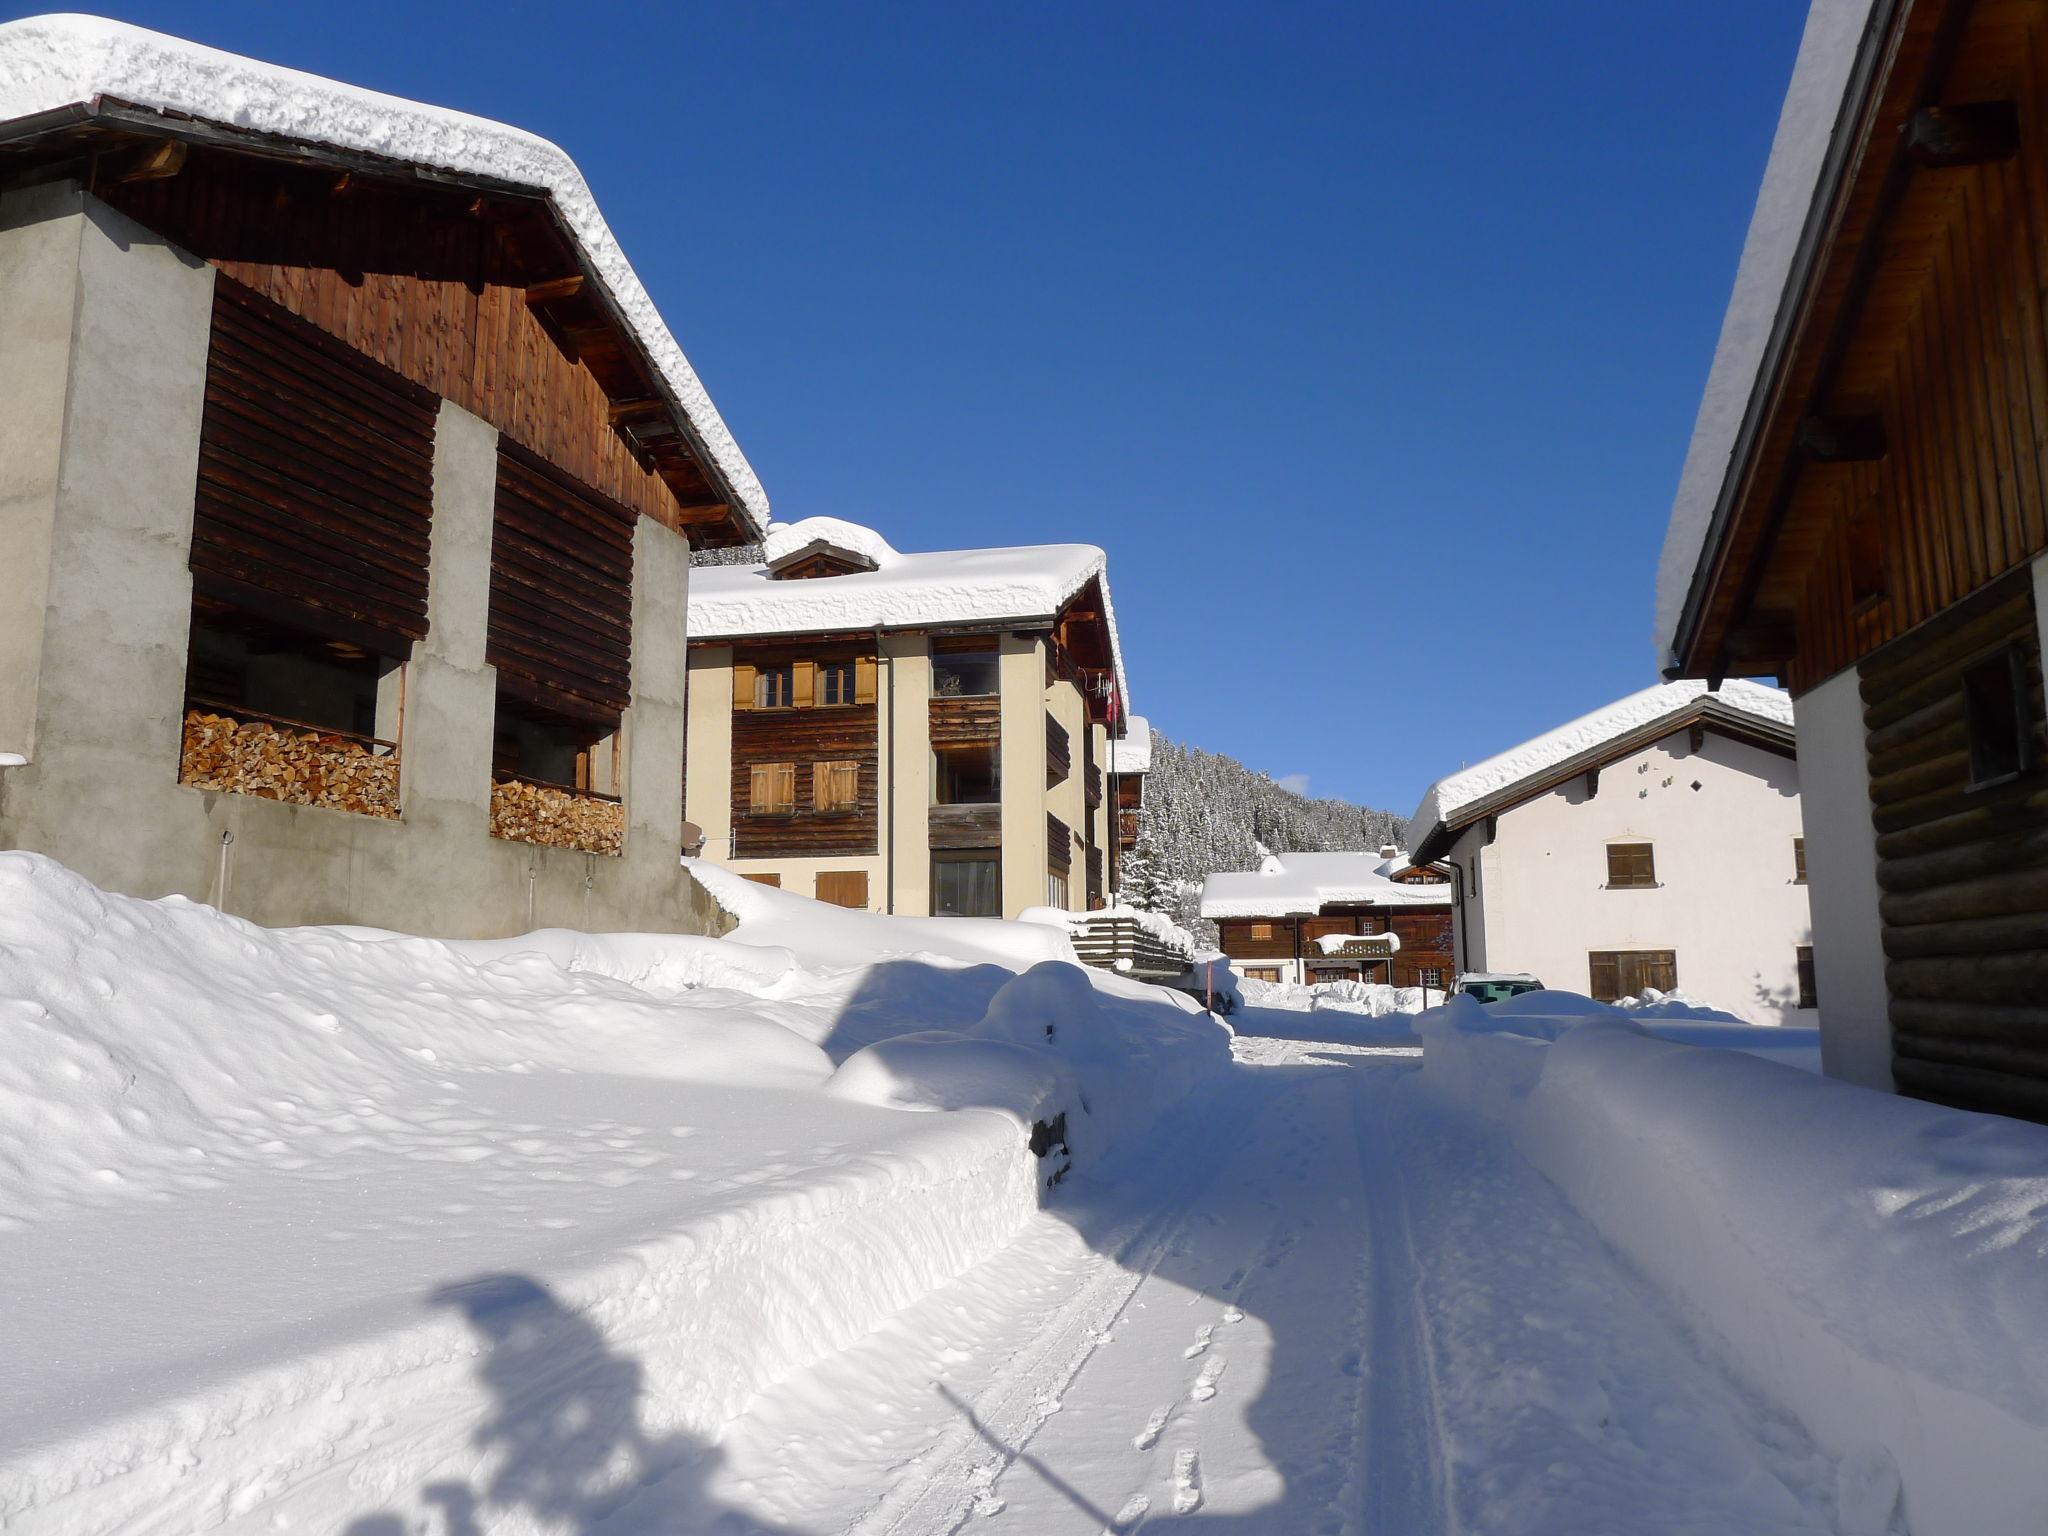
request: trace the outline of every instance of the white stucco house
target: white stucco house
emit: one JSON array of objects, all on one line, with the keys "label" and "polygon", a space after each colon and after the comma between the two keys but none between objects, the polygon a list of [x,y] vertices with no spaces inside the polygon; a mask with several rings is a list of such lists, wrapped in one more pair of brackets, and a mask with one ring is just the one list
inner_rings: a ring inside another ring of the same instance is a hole
[{"label": "white stucco house", "polygon": [[1758,1024],[1815,1023],[1812,937],[1805,882],[1802,816],[1789,698],[1777,689],[1733,680],[1715,692],[1694,681],[1649,688],[1433,784],[1407,829],[1416,863],[1447,864],[1452,874],[1457,966],[1464,971],[1528,971],[1550,986],[1606,999],[1674,988]]}]

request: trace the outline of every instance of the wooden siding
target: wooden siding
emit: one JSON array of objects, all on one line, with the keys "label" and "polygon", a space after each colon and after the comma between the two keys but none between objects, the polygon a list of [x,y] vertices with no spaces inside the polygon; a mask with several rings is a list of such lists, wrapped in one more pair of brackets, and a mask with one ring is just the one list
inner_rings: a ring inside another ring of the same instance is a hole
[{"label": "wooden siding", "polygon": [[[1323,935],[1395,933],[1401,944],[1391,963],[1391,982],[1399,986],[1420,986],[1420,971],[1431,967],[1441,972],[1441,984],[1448,985],[1453,973],[1453,929],[1450,906],[1410,908],[1354,906],[1343,912],[1327,912],[1313,917],[1258,919],[1218,919],[1219,948],[1236,961],[1319,959],[1322,955],[1316,940]],[[1271,939],[1252,938],[1253,924],[1268,921],[1274,929]]]},{"label": "wooden siding", "polygon": [[362,273],[357,281],[325,268],[227,260],[217,264],[227,274],[413,382],[482,418],[517,443],[598,491],[673,528],[683,528],[679,499],[660,476],[640,464],[610,423],[611,400],[590,372],[563,352],[528,307],[523,288],[426,280],[401,274]]},{"label": "wooden siding", "polygon": [[960,698],[933,698],[929,705],[929,740],[934,746],[993,743],[1000,739],[1000,699],[994,695]]},{"label": "wooden siding", "polygon": [[426,634],[434,417],[432,396],[232,280],[216,283],[189,562],[199,599],[230,602],[268,618],[397,657]]},{"label": "wooden siding", "polygon": [[934,805],[929,810],[929,845],[934,850],[994,849],[1000,846],[1002,818],[1000,804]]},{"label": "wooden siding", "polygon": [[1453,978],[1454,958],[1453,918],[1450,907],[1393,909],[1386,918],[1387,928],[1400,938],[1400,948],[1393,958],[1393,984],[1397,986],[1420,986],[1421,973],[1425,968],[1438,970],[1441,985],[1448,986]]},{"label": "wooden siding", "polygon": [[[1895,1079],[1903,1090],[1945,1103],[2048,1119],[2048,782],[2038,633],[2031,583],[2021,572],[1864,661],[1858,671],[1865,721]],[[1962,677],[1967,666],[2016,648],[2027,680],[2033,767],[2010,781],[1972,792]]]},{"label": "wooden siding", "polygon": [[[875,854],[879,847],[878,711],[873,704],[821,708],[735,711],[732,718],[732,797],[737,858]],[[788,816],[756,817],[749,814],[753,765],[770,762],[794,763],[795,810]],[[819,814],[814,810],[814,764],[849,760],[857,764],[857,803],[854,811]]]},{"label": "wooden siding", "polygon": [[1070,774],[1072,766],[1070,735],[1060,723],[1048,714],[1045,720],[1046,737],[1047,787],[1052,787],[1065,780]]},{"label": "wooden siding", "polygon": [[[1295,919],[1287,918],[1269,919],[1218,919],[1217,924],[1220,949],[1233,959],[1262,960],[1291,960],[1298,957]],[[1270,938],[1254,938],[1254,926],[1260,923],[1269,923],[1273,931]]]},{"label": "wooden siding", "polygon": [[615,728],[630,700],[634,512],[578,483],[544,461],[501,438],[499,445],[486,659],[497,668],[500,690],[548,713]]},{"label": "wooden siding", "polygon": [[1046,819],[1048,862],[1050,868],[1063,873],[1070,871],[1072,862],[1072,838],[1069,828],[1055,813],[1047,812]]}]

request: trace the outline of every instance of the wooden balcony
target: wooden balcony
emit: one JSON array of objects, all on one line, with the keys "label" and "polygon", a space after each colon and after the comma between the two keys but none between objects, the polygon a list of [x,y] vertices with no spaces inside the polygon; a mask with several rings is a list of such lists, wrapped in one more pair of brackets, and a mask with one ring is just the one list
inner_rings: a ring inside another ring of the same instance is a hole
[{"label": "wooden balcony", "polygon": [[1046,816],[1047,832],[1048,864],[1052,868],[1065,872],[1071,868],[1072,856],[1072,836],[1065,823],[1049,811]]},{"label": "wooden balcony", "polygon": [[1000,739],[1000,699],[992,696],[981,696],[933,698],[929,704],[929,736],[934,746],[988,743],[995,744]]},{"label": "wooden balcony", "polygon": [[1087,907],[1092,911],[1103,905],[1105,898],[1105,870],[1103,853],[1100,848],[1090,846],[1085,851]]},{"label": "wooden balcony", "polygon": [[1085,788],[1087,805],[1091,812],[1100,807],[1104,797],[1104,776],[1099,765],[1090,762],[1085,768]]},{"label": "wooden balcony", "polygon": [[1072,771],[1071,742],[1067,730],[1049,715],[1046,718],[1047,759],[1047,786],[1051,787],[1065,780]]},{"label": "wooden balcony", "polygon": [[934,849],[974,849],[999,847],[1001,843],[1001,807],[999,803],[936,805],[929,808],[929,846]]},{"label": "wooden balcony", "polygon": [[1184,974],[1193,963],[1193,949],[1181,938],[1170,938],[1143,925],[1129,911],[1096,913],[1074,923],[1072,938],[1077,956],[1083,963],[1149,981],[1171,980]]}]

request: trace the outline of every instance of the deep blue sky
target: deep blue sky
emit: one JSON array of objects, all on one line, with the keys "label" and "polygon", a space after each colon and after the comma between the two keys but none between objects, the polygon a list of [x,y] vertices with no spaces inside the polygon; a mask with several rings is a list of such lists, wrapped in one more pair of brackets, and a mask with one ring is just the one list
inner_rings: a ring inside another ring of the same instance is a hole
[{"label": "deep blue sky", "polygon": [[1165,731],[1330,793],[1407,813],[1429,780],[1654,679],[1649,628],[1655,555],[1801,24],[1802,0],[1695,3],[1220,4],[746,3],[465,8],[374,0],[346,5],[134,3],[109,14],[326,75],[519,123],[567,147],[767,486],[780,517],[827,512],[873,523],[904,549],[1076,539],[1106,545],[1136,703]]}]

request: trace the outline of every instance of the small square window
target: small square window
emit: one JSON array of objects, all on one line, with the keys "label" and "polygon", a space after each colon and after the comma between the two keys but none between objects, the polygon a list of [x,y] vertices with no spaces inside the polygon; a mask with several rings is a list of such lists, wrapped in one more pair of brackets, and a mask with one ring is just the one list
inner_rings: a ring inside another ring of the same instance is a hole
[{"label": "small square window", "polygon": [[762,709],[787,708],[794,706],[794,667],[790,663],[779,666],[760,668],[757,674],[755,692],[755,707]]},{"label": "small square window", "polygon": [[1963,676],[1971,790],[1985,789],[2018,778],[2032,766],[2032,715],[2028,670],[2020,650],[2009,648],[1966,669]]},{"label": "small square window", "polygon": [[1256,922],[1251,925],[1251,937],[1255,940],[1271,940],[1274,936],[1274,925],[1269,922]]},{"label": "small square window", "polygon": [[1798,996],[1797,1007],[1802,1010],[1818,1008],[1817,989],[1814,965],[1814,952],[1812,946],[1802,945],[1795,949]]},{"label": "small square window", "polygon": [[818,663],[816,676],[817,702],[822,706],[850,705],[856,701],[855,663],[849,661],[826,661]]},{"label": "small square window", "polygon": [[1653,844],[1646,842],[1609,843],[1607,850],[1608,888],[1636,888],[1653,887],[1657,884],[1654,865]]}]

